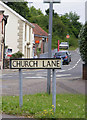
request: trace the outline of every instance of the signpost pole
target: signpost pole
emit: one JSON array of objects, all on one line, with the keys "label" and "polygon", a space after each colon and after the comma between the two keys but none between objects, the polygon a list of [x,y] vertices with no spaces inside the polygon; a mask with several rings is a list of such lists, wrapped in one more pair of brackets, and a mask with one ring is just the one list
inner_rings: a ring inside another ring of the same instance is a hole
[{"label": "signpost pole", "polygon": [[23,104],[23,100],[22,89],[22,71],[23,70],[19,69],[19,105],[21,108]]},{"label": "signpost pole", "polygon": [[53,110],[55,113],[56,107],[56,71],[57,70],[53,69],[53,73],[52,84],[52,100]]}]

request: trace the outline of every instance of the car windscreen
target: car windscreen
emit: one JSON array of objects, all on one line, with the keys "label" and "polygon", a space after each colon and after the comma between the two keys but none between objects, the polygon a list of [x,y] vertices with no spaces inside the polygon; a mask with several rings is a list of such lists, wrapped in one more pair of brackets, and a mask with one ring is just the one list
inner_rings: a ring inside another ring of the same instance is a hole
[{"label": "car windscreen", "polygon": [[57,56],[63,56],[67,53],[63,52],[59,52],[54,54]]},{"label": "car windscreen", "polygon": [[67,45],[67,42],[60,42],[62,43],[60,44]]}]

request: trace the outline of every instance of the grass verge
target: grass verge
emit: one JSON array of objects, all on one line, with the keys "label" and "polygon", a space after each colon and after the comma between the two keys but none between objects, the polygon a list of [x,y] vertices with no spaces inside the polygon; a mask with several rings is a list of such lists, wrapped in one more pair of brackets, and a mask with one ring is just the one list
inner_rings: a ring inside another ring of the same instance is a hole
[{"label": "grass verge", "polygon": [[13,115],[22,116],[37,118],[85,118],[85,96],[80,94],[76,95],[78,94],[57,94],[56,97],[56,110],[55,114],[53,111],[52,100],[52,95],[50,95],[43,93],[44,94],[27,95],[23,96],[23,106],[21,109],[19,106],[19,97],[17,96],[3,96],[2,99],[2,110],[4,113]]}]

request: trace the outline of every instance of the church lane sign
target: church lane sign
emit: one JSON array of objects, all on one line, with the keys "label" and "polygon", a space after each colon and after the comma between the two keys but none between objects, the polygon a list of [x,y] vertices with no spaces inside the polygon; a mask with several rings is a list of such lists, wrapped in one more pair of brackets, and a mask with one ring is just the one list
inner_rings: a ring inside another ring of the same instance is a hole
[{"label": "church lane sign", "polygon": [[53,110],[54,110],[55,113],[56,105],[56,70],[54,69],[61,69],[61,57],[60,59],[52,58],[36,58],[34,59],[10,59],[10,69],[19,69],[19,104],[20,108],[22,107],[23,103],[23,95],[22,90],[23,92],[22,88],[23,84],[22,86],[22,78],[23,80],[22,73],[22,69],[52,69],[53,73],[52,71],[53,74],[52,77],[53,75],[52,80],[52,105],[53,105],[55,106]]},{"label": "church lane sign", "polygon": [[35,59],[10,59],[10,69],[61,69],[61,59],[47,58],[39,58]]}]

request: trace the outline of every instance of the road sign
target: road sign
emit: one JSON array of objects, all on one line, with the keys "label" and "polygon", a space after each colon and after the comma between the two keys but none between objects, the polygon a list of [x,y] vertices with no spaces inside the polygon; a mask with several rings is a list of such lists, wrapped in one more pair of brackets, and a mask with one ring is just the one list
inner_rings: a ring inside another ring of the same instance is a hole
[{"label": "road sign", "polygon": [[39,44],[39,40],[36,40],[35,43],[38,44]]},{"label": "road sign", "polygon": [[69,33],[68,35],[67,33],[66,38],[70,38]]},{"label": "road sign", "polygon": [[47,58],[41,59],[37,59],[39,58],[35,59],[11,59],[10,62],[10,68],[13,69],[60,69],[61,67],[61,59],[49,58],[45,59]]},{"label": "road sign", "polygon": [[41,59],[10,59],[10,69],[19,69],[19,101],[20,109],[22,107],[23,103],[23,97],[22,90],[23,92],[22,87],[22,73],[21,69],[52,69],[53,73],[52,86],[52,104],[54,105],[54,109],[53,109],[55,113],[56,105],[56,73],[55,69],[60,69],[61,67],[61,59],[51,58],[41,58],[43,59],[39,58]]}]

